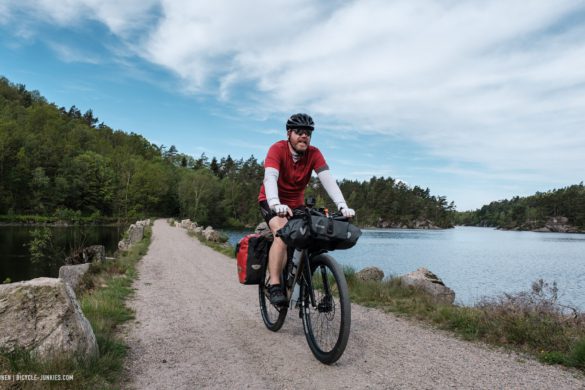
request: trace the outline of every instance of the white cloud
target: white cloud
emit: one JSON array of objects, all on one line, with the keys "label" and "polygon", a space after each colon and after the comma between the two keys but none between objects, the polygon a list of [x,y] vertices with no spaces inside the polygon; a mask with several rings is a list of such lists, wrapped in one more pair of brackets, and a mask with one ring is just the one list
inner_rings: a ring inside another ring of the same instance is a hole
[{"label": "white cloud", "polygon": [[9,19],[11,15],[9,7],[9,5],[3,2],[1,3],[0,4],[0,25],[6,23]]},{"label": "white cloud", "polygon": [[585,132],[585,26],[570,17],[585,10],[583,2],[569,0],[499,1],[392,1],[373,0],[351,1],[268,0],[195,2],[188,0],[115,1],[111,0],[66,0],[56,3],[49,0],[15,0],[0,8],[0,18],[12,9],[35,11],[38,18],[47,18],[58,24],[79,24],[88,19],[103,22],[140,56],[175,73],[182,79],[191,93],[213,95],[241,112],[266,116],[307,109],[339,134],[345,131],[396,135],[418,143],[435,155],[462,164],[473,163],[488,176],[495,177],[506,172],[509,177],[528,175],[562,178],[569,183],[578,181],[585,163]]},{"label": "white cloud", "polygon": [[8,0],[5,8],[30,17],[34,20],[57,24],[62,26],[81,25],[88,20],[93,20],[103,23],[115,34],[124,35],[139,27],[142,28],[152,17],[153,8],[158,4],[158,0],[63,0],[56,2],[52,0]]}]

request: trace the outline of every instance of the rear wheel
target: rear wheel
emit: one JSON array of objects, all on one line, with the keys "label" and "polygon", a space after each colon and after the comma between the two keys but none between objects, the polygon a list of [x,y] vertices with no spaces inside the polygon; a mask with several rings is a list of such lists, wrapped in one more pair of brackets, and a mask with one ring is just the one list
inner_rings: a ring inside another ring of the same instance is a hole
[{"label": "rear wheel", "polygon": [[285,320],[288,311],[287,307],[276,307],[270,303],[268,287],[270,278],[267,268],[266,274],[259,286],[259,297],[260,309],[263,321],[266,327],[270,330],[276,332],[281,328]]},{"label": "rear wheel", "polygon": [[309,287],[303,283],[301,295],[303,301],[302,314],[304,330],[310,349],[318,360],[326,364],[331,364],[338,360],[344,352],[349,338],[351,318],[351,307],[348,288],[342,269],[332,257],[322,254],[311,260],[312,285],[315,297],[315,307],[311,303]]}]

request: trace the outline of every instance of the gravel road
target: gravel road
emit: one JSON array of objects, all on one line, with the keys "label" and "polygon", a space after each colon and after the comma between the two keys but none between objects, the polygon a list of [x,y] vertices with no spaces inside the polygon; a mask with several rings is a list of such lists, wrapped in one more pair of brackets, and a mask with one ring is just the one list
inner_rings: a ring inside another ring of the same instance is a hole
[{"label": "gravel road", "polygon": [[306,342],[298,312],[290,313],[282,329],[275,334],[265,328],[260,316],[256,287],[240,285],[237,280],[235,261],[210,249],[187,235],[184,229],[169,226],[163,219],[154,223],[152,242],[148,253],[139,264],[139,277],[135,283],[136,294],[130,304],[136,311],[136,319],[126,330],[130,349],[126,367],[127,380],[122,387],[133,389],[196,389],[205,388],[228,389],[363,389],[585,389],[585,378],[582,374],[555,366],[543,365],[533,360],[457,339],[452,336],[373,309],[352,305],[352,329],[347,349],[338,362],[331,366],[323,365],[313,357]]}]

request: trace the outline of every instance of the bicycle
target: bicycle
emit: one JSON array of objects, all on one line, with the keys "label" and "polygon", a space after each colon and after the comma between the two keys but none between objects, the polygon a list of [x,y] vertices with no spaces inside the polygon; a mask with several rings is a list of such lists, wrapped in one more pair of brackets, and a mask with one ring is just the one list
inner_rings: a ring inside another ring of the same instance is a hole
[{"label": "bicycle", "polygon": [[[265,278],[259,283],[259,299],[262,318],[265,325],[269,330],[276,332],[283,326],[288,310],[299,308],[299,316],[302,320],[304,332],[311,351],[318,360],[325,364],[331,364],[337,361],[344,352],[349,338],[351,319],[351,307],[348,286],[342,269],[335,259],[327,254],[327,250],[315,248],[301,249],[289,247],[289,254],[281,279],[286,291],[287,302],[284,306],[278,307],[270,304],[268,289],[270,279],[267,268]],[[313,209],[314,204],[307,202],[308,207],[300,211],[295,209],[296,217],[300,213],[306,213],[310,215],[327,216],[322,210]],[[345,217],[334,215],[332,219],[347,221]]]}]

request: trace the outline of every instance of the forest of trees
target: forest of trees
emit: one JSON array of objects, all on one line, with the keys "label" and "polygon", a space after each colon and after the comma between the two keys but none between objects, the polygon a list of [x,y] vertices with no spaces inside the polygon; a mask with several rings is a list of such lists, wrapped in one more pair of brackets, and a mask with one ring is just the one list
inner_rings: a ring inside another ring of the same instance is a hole
[{"label": "forest of trees", "polygon": [[464,225],[500,227],[507,229],[536,229],[544,226],[550,217],[567,217],[569,224],[581,229],[585,229],[585,188],[582,181],[580,184],[571,186],[542,193],[538,192],[534,195],[526,197],[515,197],[510,200],[504,200],[491,203],[473,212],[457,213],[457,223]]},{"label": "forest of trees", "polygon": [[[36,91],[28,91],[24,85],[14,85],[5,78],[0,78],[0,215],[6,221],[21,215],[42,215],[64,220],[88,219],[93,221],[108,220],[129,220],[145,216],[163,216],[188,217],[202,224],[217,226],[252,226],[261,220],[257,202],[257,197],[263,174],[262,162],[252,156],[247,159],[209,158],[204,154],[196,158],[179,152],[175,146],[166,147],[153,144],[140,135],[112,129],[99,120],[90,109],[83,113],[74,106],[68,109],[48,102]],[[410,187],[391,178],[374,177],[365,182],[342,180],[340,186],[350,206],[355,208],[358,216],[357,223],[363,226],[375,226],[384,221],[394,224],[410,225],[414,220],[428,220],[439,227],[451,227],[454,220],[455,206],[442,196],[431,196],[428,188]],[[317,181],[312,180],[305,194],[316,196],[321,205],[326,205],[328,197]]]}]

